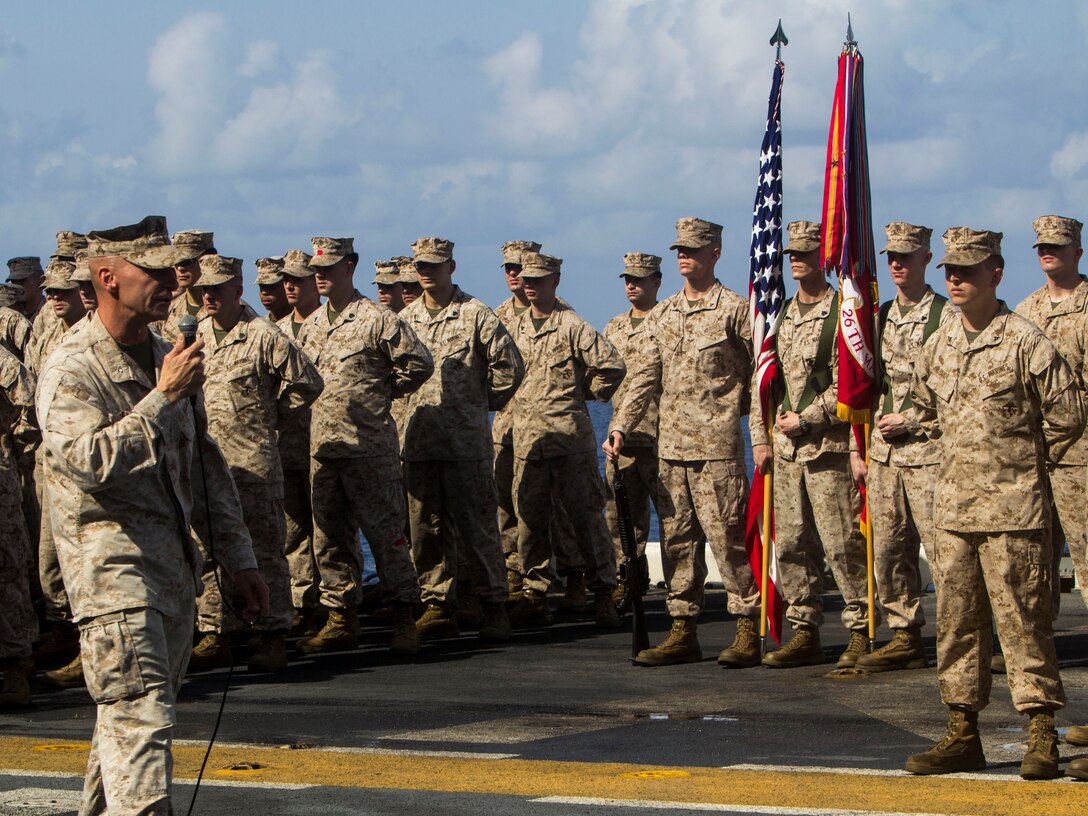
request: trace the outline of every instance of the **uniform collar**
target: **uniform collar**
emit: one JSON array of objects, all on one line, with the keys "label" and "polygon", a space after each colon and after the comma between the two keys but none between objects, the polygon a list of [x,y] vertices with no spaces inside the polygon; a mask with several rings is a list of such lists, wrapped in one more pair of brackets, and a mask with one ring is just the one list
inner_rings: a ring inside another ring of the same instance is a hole
[{"label": "uniform collar", "polygon": [[715,278],[709,290],[694,306],[689,305],[687,298],[682,288],[673,298],[672,308],[684,314],[691,314],[696,312],[717,309],[724,290],[722,284]]},{"label": "uniform collar", "polygon": [[520,319],[524,321],[525,331],[531,338],[540,337],[556,331],[563,319],[563,313],[570,309],[562,303],[557,301],[556,306],[552,313],[546,319],[542,327],[538,330],[533,322],[531,308],[527,310],[521,315]]},{"label": "uniform collar", "polygon": [[[136,366],[104,326],[96,313],[88,325],[89,345],[112,381],[116,383],[122,383],[134,381],[150,389],[155,385],[140,367]],[[156,371],[161,368],[162,360],[170,346],[149,329]]]},{"label": "uniform collar", "polygon": [[959,351],[964,354],[980,350],[987,347],[999,345],[1003,339],[1009,317],[1011,313],[1004,301],[1000,301],[998,312],[990,323],[973,341],[969,343],[962,319],[954,321],[948,339],[948,343]]},{"label": "uniform collar", "polygon": [[900,313],[897,298],[893,298],[892,303],[888,311],[887,320],[891,324],[902,325],[916,323],[926,323],[929,318],[930,311],[935,295],[933,290],[928,284],[923,298],[904,315]]},{"label": "uniform collar", "polygon": [[222,348],[237,343],[243,342],[248,338],[249,323],[257,317],[256,312],[243,300],[241,304],[242,308],[238,320],[235,325],[218,344],[214,344],[215,334],[215,326],[213,318],[209,315],[201,319],[198,326],[209,348]]},{"label": "uniform collar", "polygon": [[420,304],[417,309],[413,303],[409,308],[409,317],[413,322],[423,324],[434,324],[459,317],[461,305],[469,299],[455,284],[451,301],[438,315],[432,317],[425,304],[422,296],[416,301]]},{"label": "uniform collar", "polygon": [[362,303],[367,300],[358,290],[353,290],[352,297],[348,304],[337,316],[336,320],[330,323],[328,319],[328,311],[329,309],[327,301],[318,308],[322,310],[322,320],[326,325],[326,331],[330,331],[349,321],[353,321],[357,315]]},{"label": "uniform collar", "polygon": [[790,308],[794,313],[792,318],[795,323],[804,323],[817,320],[823,320],[829,315],[831,308],[831,302],[836,292],[834,288],[829,286],[820,301],[817,301],[808,312],[802,315],[800,309],[800,302],[795,295],[790,304]]},{"label": "uniform collar", "polygon": [[[1049,318],[1063,315],[1083,312],[1085,308],[1085,303],[1088,298],[1088,280],[1082,275],[1078,284],[1074,291],[1070,296],[1053,306],[1045,316]],[[1049,303],[1049,297],[1044,286],[1041,290],[1043,296]]]}]

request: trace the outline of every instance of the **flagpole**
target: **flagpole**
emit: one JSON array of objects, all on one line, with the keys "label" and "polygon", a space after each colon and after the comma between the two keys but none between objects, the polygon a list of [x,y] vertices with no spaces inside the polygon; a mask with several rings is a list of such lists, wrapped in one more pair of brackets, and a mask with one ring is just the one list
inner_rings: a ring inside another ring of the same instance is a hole
[{"label": "flagpole", "polygon": [[[875,559],[872,521],[869,504],[867,483],[863,492],[864,529],[866,540],[867,576],[868,626],[869,651],[873,652],[875,648],[876,622],[874,613],[875,605],[875,584],[874,575]],[[869,462],[869,441],[871,426],[867,421],[864,426],[865,453],[864,458],[867,472]]]}]

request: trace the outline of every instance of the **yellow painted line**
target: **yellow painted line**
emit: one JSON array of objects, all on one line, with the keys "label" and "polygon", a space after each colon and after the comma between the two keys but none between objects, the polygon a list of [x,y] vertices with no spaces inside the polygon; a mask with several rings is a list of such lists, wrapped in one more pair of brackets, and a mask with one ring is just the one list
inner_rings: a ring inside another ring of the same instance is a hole
[{"label": "yellow painted line", "polygon": [[[1088,810],[1088,785],[1065,782],[1030,782],[971,778],[850,775],[837,773],[664,766],[510,759],[477,761],[471,758],[348,753],[317,749],[292,750],[283,748],[234,746],[214,749],[205,779],[509,795],[534,798],[559,797],[603,800],[744,805],[765,808],[892,813],[985,814],[992,816],[1083,816]],[[85,767],[87,743],[0,736],[0,767],[33,771],[80,773]],[[203,748],[191,744],[175,746],[175,776],[180,779],[195,778],[203,755]],[[231,771],[226,768],[248,767],[253,770]]]}]

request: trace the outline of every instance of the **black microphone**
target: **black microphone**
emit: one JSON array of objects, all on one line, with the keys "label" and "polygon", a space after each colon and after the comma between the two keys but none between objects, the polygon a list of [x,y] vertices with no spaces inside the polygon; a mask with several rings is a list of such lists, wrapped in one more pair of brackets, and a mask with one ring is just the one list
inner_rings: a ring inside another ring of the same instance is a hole
[{"label": "black microphone", "polygon": [[186,314],[180,317],[178,321],[178,328],[179,332],[185,339],[184,346],[187,347],[193,344],[196,339],[198,323],[192,315]]}]

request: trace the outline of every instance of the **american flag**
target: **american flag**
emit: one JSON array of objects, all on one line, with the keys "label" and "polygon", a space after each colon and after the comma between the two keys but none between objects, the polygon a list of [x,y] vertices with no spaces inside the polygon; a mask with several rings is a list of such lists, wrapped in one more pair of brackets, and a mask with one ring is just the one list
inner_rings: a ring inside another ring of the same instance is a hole
[{"label": "american flag", "polygon": [[[782,268],[782,205],[783,201],[780,103],[784,66],[781,60],[776,60],[770,93],[767,126],[761,149],[758,187],[754,205],[750,265],[749,304],[758,395],[764,415],[769,421],[774,416],[773,386],[778,374],[776,336],[785,301],[785,291]],[[762,590],[764,477],[756,471],[753,476],[747,511],[746,540],[750,563]],[[779,643],[781,637],[782,599],[775,586],[777,575],[772,519],[771,527],[767,608],[771,635]]]}]

